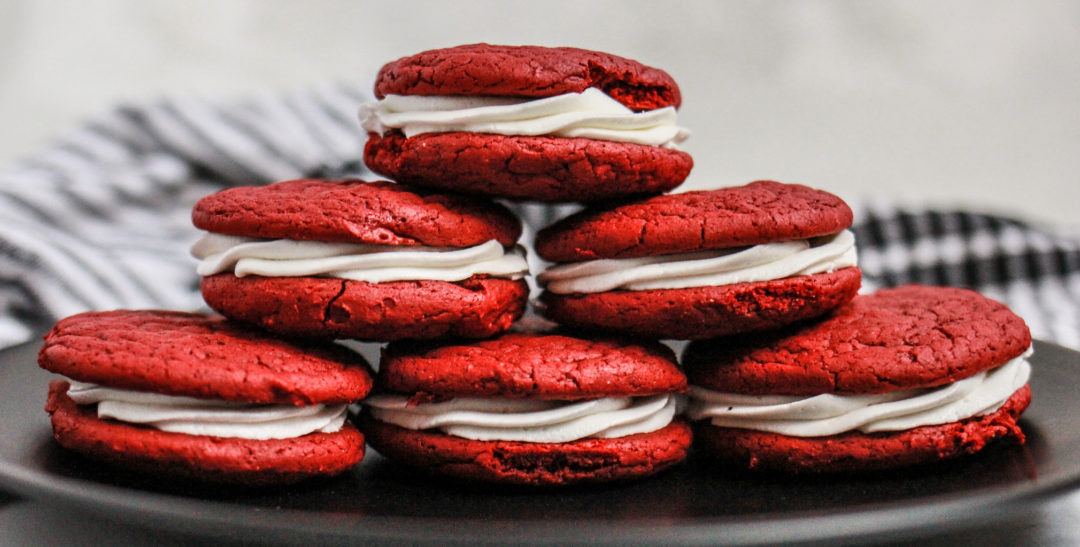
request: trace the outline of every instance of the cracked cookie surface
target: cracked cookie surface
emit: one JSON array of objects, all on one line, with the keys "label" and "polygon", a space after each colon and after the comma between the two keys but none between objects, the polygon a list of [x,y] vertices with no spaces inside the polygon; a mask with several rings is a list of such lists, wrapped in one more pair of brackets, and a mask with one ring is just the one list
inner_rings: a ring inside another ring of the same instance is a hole
[{"label": "cracked cookie surface", "polygon": [[681,100],[680,91],[673,78],[663,71],[629,59],[606,53],[568,47],[518,46],[482,44],[471,44],[426,51],[388,63],[380,70],[375,83],[375,96],[380,99],[389,94],[410,95],[474,95],[524,97],[546,97],[569,93],[579,93],[590,87],[598,88],[633,110],[648,110],[669,106],[679,107]]},{"label": "cracked cookie surface", "polygon": [[732,393],[800,395],[877,393],[934,386],[955,382],[1004,363],[1022,354],[1031,344],[1031,335],[1024,321],[1005,306],[970,290],[940,287],[908,286],[858,296],[820,322],[792,326],[787,329],[691,343],[683,352],[683,364],[692,383],[716,391]]},{"label": "cracked cookie surface", "polygon": [[124,389],[201,398],[269,404],[290,404],[297,405],[349,403],[362,398],[372,387],[371,369],[361,356],[340,346],[281,340],[216,316],[157,310],[118,310],[77,314],[58,321],[45,336],[38,358],[41,367],[72,379]]},{"label": "cracked cookie surface", "polygon": [[313,277],[237,277],[229,273],[202,278],[201,289],[204,299],[209,306],[230,318],[280,334],[328,339],[341,338],[376,341],[453,337],[484,338],[505,331],[523,313],[529,293],[526,281],[479,277],[453,282],[423,280],[376,283]]},{"label": "cracked cookie surface", "polygon": [[843,200],[833,194],[801,185],[767,181],[757,181],[743,186],[679,193],[581,211],[545,228],[537,234],[536,253],[549,262],[567,262],[612,258],[627,258],[680,253],[754,245],[769,242],[809,238],[838,233],[851,225],[853,216],[851,210]]},{"label": "cracked cookie surface", "polygon": [[370,134],[364,150],[365,164],[375,172],[405,184],[513,199],[549,202],[596,202],[617,198],[653,195],[674,189],[686,179],[693,166],[692,156],[680,150],[645,145],[578,138],[512,136],[456,132],[423,134],[406,139],[399,131],[382,136]]},{"label": "cracked cookie surface", "polygon": [[195,227],[214,233],[252,237],[412,246],[416,245],[466,247],[494,240],[506,246],[514,245],[521,233],[520,221],[507,209],[495,203],[457,195],[428,193],[386,181],[299,179],[269,185],[231,188],[203,197],[194,207],[192,217]]},{"label": "cracked cookie surface", "polygon": [[686,388],[686,378],[678,368],[671,350],[657,343],[631,343],[614,338],[589,340],[556,334],[508,333],[492,339],[466,344],[431,344],[393,343],[384,352],[377,381],[379,389],[408,395],[429,394],[438,397],[460,397],[465,396],[573,400],[590,398],[639,396],[682,391]]}]

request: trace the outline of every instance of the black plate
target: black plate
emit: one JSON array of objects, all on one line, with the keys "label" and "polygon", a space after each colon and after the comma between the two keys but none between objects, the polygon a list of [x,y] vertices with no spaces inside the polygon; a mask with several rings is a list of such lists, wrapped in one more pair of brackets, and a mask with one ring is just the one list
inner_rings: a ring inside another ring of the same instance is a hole
[{"label": "black plate", "polygon": [[1080,353],[1047,343],[1036,343],[1032,383],[1034,399],[1021,424],[1029,440],[1025,446],[994,445],[978,455],[958,461],[903,471],[855,476],[804,478],[725,472],[700,455],[663,475],[629,484],[549,490],[495,488],[423,477],[371,453],[350,475],[295,487],[263,490],[208,487],[130,475],[68,453],[51,441],[47,417],[42,409],[49,375],[35,366],[36,344],[0,351],[0,485],[22,494],[103,516],[189,534],[260,540],[320,541],[401,540],[560,542],[585,540],[598,543],[769,544],[792,541],[851,540],[878,537],[900,538],[954,529],[1031,507],[1033,503],[1080,484],[1080,416],[1076,386],[1080,384]]}]

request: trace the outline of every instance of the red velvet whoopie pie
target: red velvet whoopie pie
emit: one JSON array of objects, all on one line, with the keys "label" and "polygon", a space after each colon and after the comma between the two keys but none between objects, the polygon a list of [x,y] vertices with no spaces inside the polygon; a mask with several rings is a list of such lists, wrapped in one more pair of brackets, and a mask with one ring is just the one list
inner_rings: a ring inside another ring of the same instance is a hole
[{"label": "red velvet whoopie pie", "polygon": [[284,335],[323,338],[347,338],[375,341],[452,337],[483,338],[505,331],[523,312],[529,291],[524,278],[529,269],[522,250],[515,245],[521,233],[520,221],[502,205],[466,197],[418,191],[386,181],[300,179],[263,186],[230,188],[201,199],[193,209],[193,223],[208,233],[191,248],[199,263],[202,295],[209,306],[229,318]]},{"label": "red velvet whoopie pie", "polygon": [[535,249],[541,258],[554,263],[537,277],[544,290],[539,299],[543,316],[571,328],[607,331],[660,339],[703,339],[730,334],[766,330],[824,314],[851,299],[859,289],[862,274],[856,264],[855,237],[846,229],[852,224],[852,212],[845,202],[828,192],[794,184],[762,180],[744,186],[671,194],[580,211],[538,232]]},{"label": "red velvet whoopie pie", "polygon": [[346,420],[347,405],[362,399],[372,388],[372,371],[360,355],[334,344],[300,344],[271,338],[263,333],[216,316],[157,310],[121,310],[105,312],[87,312],[59,320],[46,336],[38,360],[41,367],[64,377],[50,383],[46,412],[50,414],[54,438],[62,447],[125,469],[210,482],[255,485],[293,483],[307,478],[342,474],[363,459],[365,444],[363,435]]},{"label": "red velvet whoopie pie", "polygon": [[361,106],[360,118],[369,135],[363,158],[370,169],[401,183],[513,199],[552,202],[589,202],[662,193],[680,185],[693,167],[691,156],[675,147],[688,133],[675,125],[675,112],[682,102],[679,88],[668,73],[626,58],[578,48],[473,44],[421,52],[386,64],[377,75],[374,91],[378,101]]},{"label": "red velvet whoopie pie", "polygon": [[375,394],[367,399],[360,423],[372,447],[386,457],[432,473],[495,483],[546,486],[613,481],[652,475],[683,460],[692,441],[688,423],[675,416],[677,393],[685,390],[685,379],[669,349],[658,344],[635,345],[613,340],[588,340],[556,334],[507,333],[493,339],[467,344],[391,343],[383,352]]},{"label": "red velvet whoopie pie", "polygon": [[797,473],[851,472],[885,469],[929,463],[974,453],[1001,439],[1025,442],[1018,420],[1032,398],[1029,386],[1031,335],[1023,320],[1001,304],[969,290],[938,287],[908,286],[858,296],[823,320],[775,331],[692,342],[684,351],[683,362],[693,387],[687,415],[695,421],[699,442],[724,463],[741,468]]}]

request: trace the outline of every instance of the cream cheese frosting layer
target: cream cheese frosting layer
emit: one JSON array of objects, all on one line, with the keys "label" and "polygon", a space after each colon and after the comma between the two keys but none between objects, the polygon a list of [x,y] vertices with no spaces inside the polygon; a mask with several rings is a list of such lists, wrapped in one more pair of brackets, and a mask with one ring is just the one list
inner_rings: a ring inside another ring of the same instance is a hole
[{"label": "cream cheese frosting layer", "polygon": [[150,426],[163,431],[193,435],[240,438],[257,440],[293,438],[316,432],[337,432],[346,421],[347,405],[316,405],[300,407],[285,405],[268,405],[209,400],[117,389],[69,380],[68,396],[76,403],[82,405],[97,404],[97,417]]},{"label": "cream cheese frosting layer", "polygon": [[674,106],[636,113],[596,88],[590,88],[581,93],[571,93],[539,99],[526,99],[502,97],[390,95],[381,100],[366,103],[360,107],[359,115],[363,129],[382,135],[393,129],[399,129],[408,137],[426,133],[449,132],[489,133],[506,135],[576,137],[674,148],[689,136],[689,131],[676,125],[677,114]]},{"label": "cream cheese frosting layer", "polygon": [[287,240],[272,240],[207,233],[191,249],[192,255],[201,260],[196,270],[202,277],[229,271],[239,277],[254,275],[273,277],[322,276],[375,283],[409,280],[459,281],[480,274],[520,280],[529,271],[523,248],[516,246],[508,250],[493,240],[472,247],[458,248],[415,246],[402,246]]},{"label": "cream cheese frosting layer", "polygon": [[670,394],[631,398],[607,398],[582,401],[540,401],[470,398],[458,398],[436,403],[410,404],[407,396],[382,394],[369,397],[362,402],[376,419],[412,430],[437,429],[447,434],[474,440],[489,441],[497,440],[510,441],[560,443],[586,438],[612,438],[658,430],[668,425],[676,413],[678,396]]},{"label": "cream cheese frosting layer", "polygon": [[917,427],[950,423],[995,412],[1019,389],[1027,383],[1031,372],[1030,349],[1024,354],[996,368],[944,386],[870,395],[844,395],[824,394],[810,397],[788,396],[756,396],[715,392],[692,385],[686,415],[693,420],[710,419],[714,426],[748,429],[799,437],[817,437],[834,435],[855,430],[865,433],[908,430]]},{"label": "cream cheese frosting layer", "polygon": [[617,289],[632,290],[678,289],[691,287],[728,285],[738,283],[767,281],[803,275],[829,272],[858,264],[854,235],[849,229],[837,234],[812,239],[769,243],[740,248],[636,258],[604,259],[556,265],[548,268],[538,276],[538,281],[550,292],[560,294],[604,292]]}]

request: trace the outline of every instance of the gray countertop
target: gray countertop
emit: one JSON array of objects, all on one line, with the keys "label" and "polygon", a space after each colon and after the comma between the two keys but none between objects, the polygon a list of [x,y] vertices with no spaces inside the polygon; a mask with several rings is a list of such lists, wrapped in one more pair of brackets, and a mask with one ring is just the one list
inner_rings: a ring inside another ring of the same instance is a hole
[{"label": "gray countertop", "polygon": [[[20,500],[0,491],[0,545],[154,545],[160,547],[197,543],[204,538],[181,535],[139,527],[137,523],[123,523],[92,516],[39,501]],[[1004,520],[999,519],[971,528],[930,536],[917,542],[923,546],[950,545],[1008,545],[1067,546],[1080,545],[1080,492],[1072,492],[1032,508],[1030,512],[1019,514]],[[242,542],[251,538],[225,537],[211,540],[217,545]],[[895,543],[885,536],[876,538],[884,544]]]}]

